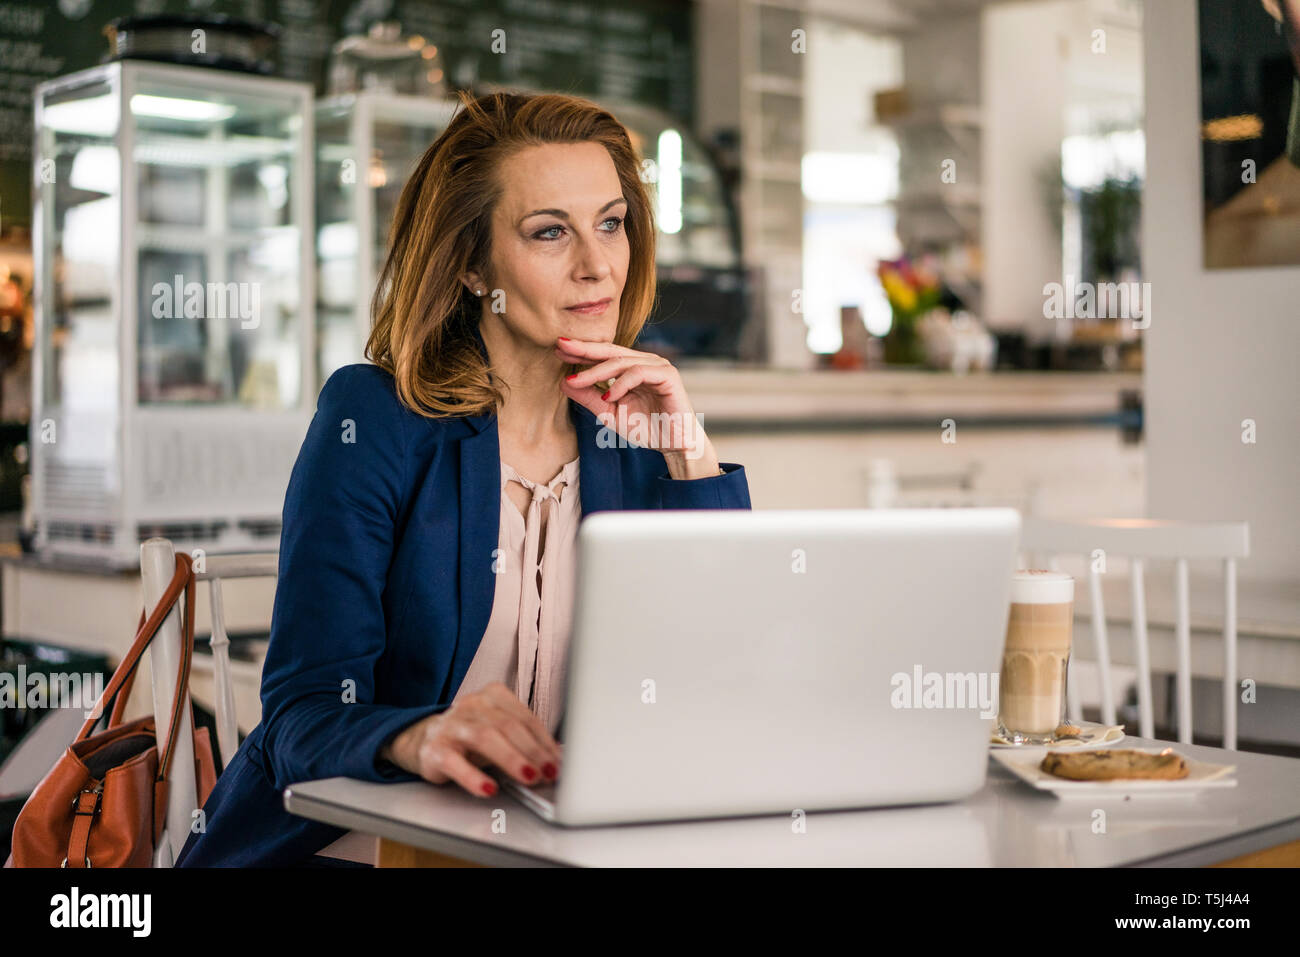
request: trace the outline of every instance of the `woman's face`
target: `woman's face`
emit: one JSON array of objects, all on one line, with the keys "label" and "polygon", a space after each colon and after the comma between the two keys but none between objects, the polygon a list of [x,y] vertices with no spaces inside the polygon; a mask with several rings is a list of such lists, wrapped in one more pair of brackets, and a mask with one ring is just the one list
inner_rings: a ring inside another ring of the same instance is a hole
[{"label": "woman's face", "polygon": [[[593,143],[531,146],[507,159],[499,170],[503,191],[492,218],[491,273],[482,283],[485,321],[500,320],[513,336],[542,348],[551,348],[558,336],[613,342],[630,255],[623,219],[629,211],[613,161],[603,146]],[[572,306],[608,300],[592,311],[575,311]],[[479,277],[471,276],[471,290]],[[493,311],[497,302],[505,312]]]}]

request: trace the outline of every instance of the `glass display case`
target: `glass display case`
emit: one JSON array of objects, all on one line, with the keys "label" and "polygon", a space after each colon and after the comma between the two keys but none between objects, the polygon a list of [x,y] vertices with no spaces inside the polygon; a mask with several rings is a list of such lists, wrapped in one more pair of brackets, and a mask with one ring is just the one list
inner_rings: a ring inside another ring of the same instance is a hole
[{"label": "glass display case", "polygon": [[365,361],[363,352],[370,328],[371,300],[388,246],[388,234],[401,190],[424,153],[450,122],[459,101],[361,91],[320,100],[316,110],[316,200],[318,287],[317,300],[318,369],[321,383],[340,366]]},{"label": "glass display case", "polygon": [[187,551],[275,548],[284,490],[315,403],[312,225],[312,92],[309,85],[199,67],[120,60],[37,86],[35,110],[34,229],[37,342],[33,358],[33,508],[36,549],[134,566],[140,540],[162,534]]}]

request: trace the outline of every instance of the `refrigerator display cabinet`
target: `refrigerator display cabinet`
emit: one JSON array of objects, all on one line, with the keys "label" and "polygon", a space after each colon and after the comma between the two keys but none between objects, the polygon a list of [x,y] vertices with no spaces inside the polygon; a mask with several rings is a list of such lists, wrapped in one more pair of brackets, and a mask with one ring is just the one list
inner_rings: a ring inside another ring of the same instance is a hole
[{"label": "refrigerator display cabinet", "polygon": [[450,122],[460,101],[379,92],[361,91],[320,100],[316,109],[317,332],[319,377],[322,384],[332,372],[345,365],[366,361],[363,354],[371,323],[371,301],[388,247],[388,235],[400,193],[420,159]]},{"label": "refrigerator display cabinet", "polygon": [[310,85],[199,67],[120,60],[53,80],[36,87],[33,240],[36,271],[36,347],[33,358],[32,503],[36,550],[120,567],[137,565],[140,541],[163,535],[187,552],[273,549],[277,546],[284,493],[292,466],[315,407],[313,212],[312,208],[313,94]]}]

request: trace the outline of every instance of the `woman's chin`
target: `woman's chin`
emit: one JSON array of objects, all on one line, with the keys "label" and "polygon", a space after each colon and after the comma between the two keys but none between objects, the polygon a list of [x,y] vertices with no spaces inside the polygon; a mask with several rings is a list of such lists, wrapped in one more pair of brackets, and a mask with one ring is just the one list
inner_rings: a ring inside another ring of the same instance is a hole
[{"label": "woman's chin", "polygon": [[560,335],[591,342],[613,343],[617,329],[617,319],[610,320],[607,316],[593,317],[586,317],[578,315],[569,318],[567,322],[562,323]]}]

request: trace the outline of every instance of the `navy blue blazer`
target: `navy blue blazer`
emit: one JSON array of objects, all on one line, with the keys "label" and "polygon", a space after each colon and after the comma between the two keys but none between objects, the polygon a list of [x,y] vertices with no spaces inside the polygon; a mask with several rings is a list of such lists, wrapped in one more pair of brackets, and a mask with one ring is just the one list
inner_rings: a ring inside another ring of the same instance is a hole
[{"label": "navy blue blazer", "polygon": [[[318,396],[317,408],[290,477],[285,499],[270,640],[261,683],[262,721],[243,742],[204,806],[203,831],[189,837],[176,866],[282,866],[299,864],[346,832],[336,827],[287,814],[281,792],[292,783],[338,775],[376,782],[416,780],[416,776],[378,758],[379,751],[404,727],[450,706],[487,627],[494,596],[493,551],[499,544],[500,456],[495,414],[430,419],[409,411],[398,401],[392,376],[375,365],[352,364],[332,374]],[[747,479],[742,466],[724,462],[722,475],[690,480],[670,480],[662,453],[597,436],[604,430],[592,412],[569,400],[579,444],[581,514],[620,509],[750,508]]]}]

